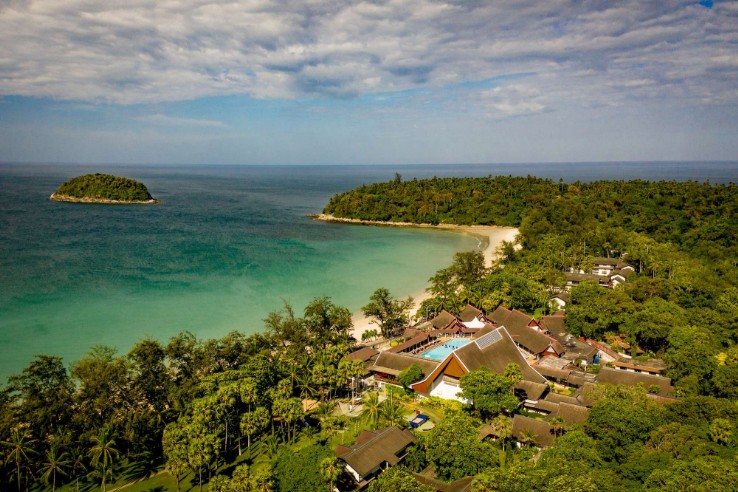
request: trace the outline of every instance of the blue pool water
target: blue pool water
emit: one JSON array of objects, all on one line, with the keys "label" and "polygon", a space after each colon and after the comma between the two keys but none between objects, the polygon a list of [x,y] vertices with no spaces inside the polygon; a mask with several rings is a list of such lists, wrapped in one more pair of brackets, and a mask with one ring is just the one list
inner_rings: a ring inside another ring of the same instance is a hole
[{"label": "blue pool water", "polygon": [[469,343],[472,340],[466,339],[455,339],[447,342],[440,346],[434,348],[422,354],[423,357],[429,358],[440,361],[445,359],[450,353],[459,348]]}]

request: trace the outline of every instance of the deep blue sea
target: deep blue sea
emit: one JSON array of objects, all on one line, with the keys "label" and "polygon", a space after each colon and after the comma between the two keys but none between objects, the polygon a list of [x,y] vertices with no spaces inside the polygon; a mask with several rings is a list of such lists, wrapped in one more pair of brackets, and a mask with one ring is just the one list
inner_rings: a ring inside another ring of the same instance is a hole
[{"label": "deep blue sea", "polygon": [[[314,297],[325,295],[356,312],[377,287],[387,287],[397,296],[422,291],[431,274],[450,263],[455,252],[478,247],[477,239],[452,232],[321,223],[305,216],[320,212],[331,195],[368,183],[392,179],[396,171],[405,179],[441,176],[533,175],[569,181],[604,179],[665,179],[738,182],[738,162],[669,163],[585,163],[490,165],[316,166],[187,166],[0,164],[0,383],[25,367],[36,353],[60,355],[68,363],[79,358],[95,344],[106,344],[126,353],[135,342],[149,336],[165,342],[180,331],[189,330],[202,338],[219,337],[234,329],[250,334],[263,329],[263,317],[288,302],[299,311]],[[57,203],[47,199],[64,180],[93,171],[121,175],[142,181],[162,203],[154,206],[121,206]]]}]

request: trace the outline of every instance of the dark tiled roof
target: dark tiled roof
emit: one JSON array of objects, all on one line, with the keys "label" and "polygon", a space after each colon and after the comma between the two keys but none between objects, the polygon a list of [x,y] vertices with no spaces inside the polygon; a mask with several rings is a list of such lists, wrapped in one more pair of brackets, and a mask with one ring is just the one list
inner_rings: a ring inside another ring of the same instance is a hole
[{"label": "dark tiled roof", "polygon": [[659,389],[659,394],[668,396],[672,394],[673,388],[671,385],[671,379],[651,374],[636,373],[607,367],[603,367],[597,376],[597,383],[621,384],[631,386],[635,386],[639,384],[643,384],[644,388],[650,392],[650,387],[656,385]]},{"label": "dark tiled roof", "polygon": [[397,427],[389,427],[373,433],[366,432],[372,436],[365,436],[361,443],[354,445],[351,452],[342,455],[339,457],[349,465],[363,478],[380,467],[386,462],[393,466],[400,461],[406,448],[416,440],[410,432],[401,430]]},{"label": "dark tiled roof", "polygon": [[615,266],[621,263],[622,261],[621,259],[615,258],[595,257],[593,262],[594,266],[602,265]]},{"label": "dark tiled roof", "polygon": [[411,339],[388,349],[389,352],[395,353],[399,353],[412,348],[422,343],[427,341],[429,337],[429,333],[422,333],[417,335]]},{"label": "dark tiled roof", "polygon": [[358,360],[364,362],[379,354],[379,352],[370,347],[363,347],[351,353],[347,357],[348,360]]},{"label": "dark tiled roof", "polygon": [[589,412],[588,408],[579,404],[563,403],[563,402],[558,405],[558,409],[550,414],[549,419],[557,417],[561,417],[567,425],[583,425],[587,417]]},{"label": "dark tiled roof", "polygon": [[456,317],[452,314],[445,310],[442,310],[438,315],[431,320],[431,323],[435,329],[443,329],[452,323],[456,321]]},{"label": "dark tiled roof", "polygon": [[462,311],[459,316],[462,322],[469,322],[478,317],[483,316],[483,312],[472,305],[468,304]]},{"label": "dark tiled roof", "polygon": [[[545,384],[547,380],[528,365],[507,331],[501,327],[458,349],[454,353],[469,372],[484,365],[497,374],[503,374],[508,363],[514,363],[520,366],[523,378],[528,381]],[[487,345],[484,343],[490,337],[497,340]]]},{"label": "dark tiled roof", "polygon": [[545,400],[559,404],[562,403],[566,403],[578,406],[579,402],[576,397],[550,392],[545,396]]},{"label": "dark tiled roof", "polygon": [[542,328],[546,331],[551,333],[553,337],[560,341],[557,335],[561,334],[566,332],[565,324],[565,320],[564,316],[560,315],[556,315],[552,316],[545,316],[541,317],[539,323]]},{"label": "dark tiled roof", "polygon": [[543,383],[528,381],[524,379],[515,384],[515,389],[520,390],[525,392],[525,398],[529,400],[539,400],[549,389],[548,385]]},{"label": "dark tiled roof", "polygon": [[438,366],[439,362],[424,358],[416,357],[410,355],[393,353],[387,351],[380,352],[375,362],[370,368],[370,371],[384,373],[396,376],[401,372],[414,364],[418,364],[421,368],[423,374],[428,375]]},{"label": "dark tiled roof", "polygon": [[451,483],[448,483],[419,474],[414,473],[413,476],[419,482],[433,489],[438,492],[467,492],[472,490],[471,486],[474,477],[465,477],[457,480]]},{"label": "dark tiled roof", "polygon": [[542,447],[548,447],[552,445],[554,440],[554,437],[551,425],[544,420],[535,419],[516,414],[513,419],[513,427],[512,425],[513,436],[520,442],[526,430],[531,432],[537,437],[537,446]]}]

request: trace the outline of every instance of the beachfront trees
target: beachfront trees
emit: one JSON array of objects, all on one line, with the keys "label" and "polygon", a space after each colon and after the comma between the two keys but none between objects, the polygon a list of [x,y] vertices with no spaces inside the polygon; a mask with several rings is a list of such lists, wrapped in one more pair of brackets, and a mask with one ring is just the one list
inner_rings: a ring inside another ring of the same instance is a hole
[{"label": "beachfront trees", "polygon": [[7,462],[15,464],[17,487],[19,492],[21,489],[21,474],[31,460],[32,455],[37,453],[32,447],[36,440],[32,438],[29,430],[21,425],[12,430],[9,440],[0,442],[0,444],[6,449]]},{"label": "beachfront trees", "polygon": [[384,288],[379,288],[374,292],[370,298],[370,302],[362,308],[364,315],[369,318],[378,325],[383,336],[387,338],[397,335],[408,322],[408,317],[409,311],[413,303],[413,299],[409,297],[405,299],[397,299],[392,297],[388,289]]},{"label": "beachfront trees", "polygon": [[91,465],[98,472],[101,479],[101,488],[103,492],[106,492],[106,484],[109,476],[112,481],[113,475],[113,467],[115,459],[119,453],[111,429],[107,426],[101,428],[96,436],[92,436],[90,439],[92,446],[89,450],[89,454],[91,458]]},{"label": "beachfront trees", "polygon": [[74,387],[60,357],[38,355],[21,374],[9,378],[8,388],[14,396],[14,410],[21,421],[28,423],[30,428],[39,436],[46,436],[70,424],[72,415],[72,399]]}]

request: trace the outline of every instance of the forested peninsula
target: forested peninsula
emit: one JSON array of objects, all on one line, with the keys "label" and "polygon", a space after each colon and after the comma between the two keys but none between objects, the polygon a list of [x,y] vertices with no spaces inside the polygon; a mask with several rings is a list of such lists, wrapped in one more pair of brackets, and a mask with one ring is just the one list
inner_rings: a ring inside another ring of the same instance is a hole
[{"label": "forested peninsula", "polygon": [[79,176],[65,182],[50,196],[50,200],[69,202],[115,204],[150,204],[159,203],[151,195],[143,183],[127,178],[97,173]]},{"label": "forested peninsula", "polygon": [[[478,251],[456,253],[453,263],[428,279],[430,295],[416,320],[408,319],[408,302],[379,287],[361,311],[377,323],[378,330],[361,341],[351,338],[351,312],[326,298],[317,298],[300,312],[287,305],[266,317],[263,331],[249,336],[236,331],[216,340],[203,340],[184,332],[166,342],[144,339],[124,354],[99,345],[68,367],[54,355],[39,355],[0,391],[0,480],[3,490],[54,490],[131,485],[125,490],[302,491],[328,490],[411,491],[549,491],[732,490],[738,482],[738,191],[737,186],[690,182],[603,181],[566,183],[531,177],[450,178],[404,181],[398,174],[393,181],[363,186],[332,198],[323,212],[334,216],[386,222],[516,226],[520,233],[514,243],[504,243],[499,259],[489,267]],[[420,354],[429,349],[450,351],[435,361]],[[433,393],[443,386],[459,393]]]}]

